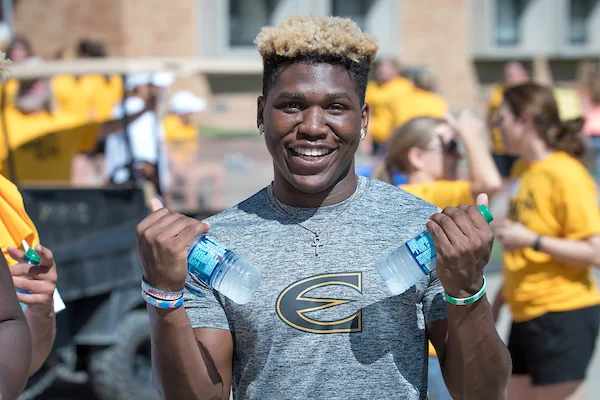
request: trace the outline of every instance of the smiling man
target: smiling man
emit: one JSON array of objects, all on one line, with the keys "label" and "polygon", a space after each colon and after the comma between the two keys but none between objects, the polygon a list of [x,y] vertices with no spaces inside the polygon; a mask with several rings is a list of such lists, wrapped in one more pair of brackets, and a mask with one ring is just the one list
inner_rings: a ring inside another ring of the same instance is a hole
[{"label": "smiling man", "polygon": [[[264,280],[250,303],[238,305],[187,274],[187,251],[195,236],[207,232],[209,225],[180,215],[154,204],[153,213],[137,226],[138,245],[147,284],[172,300],[187,285],[184,307],[168,303],[150,307],[153,364],[156,386],[164,399],[227,399],[231,388],[235,399],[423,399],[427,397],[427,338],[435,345],[450,392],[458,399],[502,399],[510,368],[507,350],[498,337],[486,296],[468,306],[446,305],[442,284],[451,300],[484,293],[482,270],[489,258],[493,236],[481,213],[474,207],[449,208],[438,214],[432,205],[386,183],[355,176],[354,155],[368,127],[368,106],[364,101],[369,68],[377,50],[377,42],[346,18],[292,17],[276,28],[263,28],[256,41],[264,61],[263,94],[258,100],[257,124],[274,162],[273,184],[229,210],[212,217],[210,235],[262,270]],[[438,253],[437,272],[426,277],[400,296],[391,296],[375,269],[375,261],[424,230],[427,223]]]}]

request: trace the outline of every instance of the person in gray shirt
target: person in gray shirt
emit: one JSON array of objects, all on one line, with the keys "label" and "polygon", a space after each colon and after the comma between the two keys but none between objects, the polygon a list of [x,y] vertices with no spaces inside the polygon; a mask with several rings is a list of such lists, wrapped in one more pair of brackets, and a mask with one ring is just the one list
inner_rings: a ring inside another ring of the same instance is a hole
[{"label": "person in gray shirt", "polygon": [[[152,213],[137,226],[138,246],[147,284],[157,289],[174,293],[186,287],[184,307],[164,309],[149,306],[155,386],[164,399],[227,399],[232,388],[235,399],[427,399],[427,339],[435,346],[449,391],[457,399],[503,399],[511,368],[508,351],[498,336],[486,296],[466,306],[446,304],[444,292],[452,299],[463,299],[482,291],[484,269],[490,255],[494,235],[478,209],[467,206],[442,210],[387,183],[355,176],[354,155],[367,130],[369,110],[364,100],[368,73],[378,47],[376,40],[347,19],[330,17],[292,16],[277,27],[263,29],[255,42],[263,59],[263,95],[258,99],[257,124],[274,162],[274,180],[271,185],[231,209],[200,222],[162,208],[158,200],[152,201]],[[262,283],[251,302],[242,305],[232,302],[187,273],[187,252],[194,238],[209,231],[211,237],[262,269]],[[427,228],[433,236],[437,253],[437,270],[400,295],[392,296],[375,270],[377,260]]]}]

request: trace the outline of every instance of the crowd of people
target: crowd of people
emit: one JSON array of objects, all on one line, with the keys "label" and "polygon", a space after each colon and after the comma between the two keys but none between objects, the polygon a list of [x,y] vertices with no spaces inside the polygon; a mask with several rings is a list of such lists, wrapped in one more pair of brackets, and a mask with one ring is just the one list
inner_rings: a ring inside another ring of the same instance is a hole
[{"label": "crowd of people", "polygon": [[[157,200],[150,201],[151,214],[137,226],[138,249],[148,292],[158,297],[149,303],[155,385],[162,398],[242,398],[398,398],[417,399],[488,398],[569,400],[586,398],[586,376],[600,326],[600,297],[592,272],[600,263],[600,217],[596,179],[600,132],[600,66],[587,64],[575,104],[566,92],[535,83],[527,69],[517,61],[505,64],[505,82],[492,89],[485,120],[468,109],[453,118],[429,71],[403,77],[396,61],[376,59],[378,42],[348,19],[294,16],[277,26],[264,28],[255,41],[263,62],[263,90],[258,102],[256,125],[272,158],[275,179],[268,187],[232,208],[203,222],[174,212]],[[80,154],[73,162],[102,170],[106,180],[116,185],[134,181],[151,183],[159,196],[169,187],[168,159],[162,144],[171,128],[175,139],[184,142],[196,136],[190,116],[205,109],[204,102],[188,91],[173,95],[166,119],[156,110],[173,78],[167,74],[133,74],[117,85],[118,77],[61,77],[51,80],[12,84],[12,99],[6,103],[24,114],[69,109],[68,96],[105,84],[107,92],[102,104],[75,110],[105,127],[93,151]],[[6,266],[0,265],[0,397],[15,398],[29,374],[41,366],[52,345],[54,314],[60,310],[52,252],[42,246],[14,185],[0,177],[0,239]],[[194,237],[207,233],[262,270],[264,280],[250,305],[238,305],[187,272],[187,251]],[[376,273],[375,261],[426,229],[433,238],[438,268],[407,292],[392,297]],[[503,247],[503,286],[491,303],[487,298],[484,268],[490,259],[494,233]],[[380,160],[370,177],[356,175],[355,154],[363,150]],[[502,305],[509,306],[513,321],[507,346],[501,340],[495,326]],[[488,225],[476,206],[507,202],[509,212]],[[8,49],[15,62],[25,62],[32,54],[26,40]],[[24,264],[23,240],[35,247],[41,258],[39,265]],[[77,46],[79,57],[102,57],[104,52],[91,44]],[[295,298],[285,295],[291,287],[324,277]],[[130,119],[128,134],[106,121],[120,120],[126,114]],[[128,92],[124,104],[114,94],[123,87]],[[325,311],[313,318],[310,327],[303,313]],[[297,313],[301,319],[291,324],[284,313]],[[353,297],[340,289],[344,285],[357,289]],[[367,82],[372,62],[375,80]],[[326,305],[308,309],[311,300]],[[17,300],[29,307],[21,313]],[[161,303],[160,297],[181,300]],[[321,243],[315,252],[314,235]],[[357,283],[339,283],[343,277]]]},{"label": "crowd of people", "polygon": [[[176,78],[167,72],[126,74],[124,81],[121,75],[88,74],[79,76],[60,75],[47,79],[34,79],[29,81],[10,79],[3,85],[2,110],[7,132],[1,138],[19,136],[26,149],[39,138],[58,132],[59,149],[48,157],[48,150],[40,152],[46,159],[72,157],[70,164],[58,161],[51,166],[56,169],[56,164],[64,165],[63,171],[54,171],[53,179],[66,177],[73,187],[96,187],[110,185],[121,185],[135,181],[149,181],[158,193],[168,192],[168,186],[173,174],[169,167],[174,166],[175,173],[188,168],[193,159],[198,142],[198,129],[195,121],[197,115],[207,108],[206,100],[187,90],[172,92],[168,90]],[[209,179],[218,187],[223,183],[223,170],[204,168],[205,173],[176,175],[175,192],[181,192],[187,208],[192,208],[196,205],[190,198],[196,194],[188,189],[198,186],[198,181]],[[105,58],[107,54],[101,42],[82,38],[72,49],[61,49],[55,57],[62,59]],[[27,38],[18,35],[7,47],[7,57],[15,65],[44,63],[42,59],[35,56]],[[36,166],[21,161],[17,173],[21,179],[36,180]],[[121,120],[125,114],[131,117],[126,141]],[[8,175],[8,164],[3,159],[0,168],[4,175]],[[123,99],[127,97],[125,110],[123,114]],[[19,151],[13,157],[20,160]]]}]

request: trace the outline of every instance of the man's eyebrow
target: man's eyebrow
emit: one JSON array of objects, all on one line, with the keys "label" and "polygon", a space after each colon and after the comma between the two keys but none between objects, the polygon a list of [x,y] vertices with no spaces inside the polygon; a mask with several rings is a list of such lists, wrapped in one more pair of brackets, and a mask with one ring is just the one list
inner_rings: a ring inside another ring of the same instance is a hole
[{"label": "man's eyebrow", "polygon": [[347,93],[341,92],[337,93],[329,93],[326,97],[329,99],[350,99],[350,97]]},{"label": "man's eyebrow", "polygon": [[306,97],[300,93],[294,92],[282,92],[277,96],[278,98],[287,99],[306,99]]}]

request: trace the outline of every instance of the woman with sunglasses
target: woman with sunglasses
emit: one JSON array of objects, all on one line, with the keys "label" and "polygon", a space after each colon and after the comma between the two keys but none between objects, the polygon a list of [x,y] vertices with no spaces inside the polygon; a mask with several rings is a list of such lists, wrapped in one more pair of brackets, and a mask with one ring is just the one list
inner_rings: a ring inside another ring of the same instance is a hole
[{"label": "woman with sunglasses", "polygon": [[[405,190],[441,208],[463,204],[473,204],[477,195],[481,193],[494,194],[502,184],[500,173],[496,167],[483,139],[480,134],[484,125],[468,109],[460,115],[455,128],[449,120],[427,116],[417,117],[407,122],[395,131],[389,143],[389,152],[386,159],[374,174],[374,178],[392,183],[393,172],[397,171],[406,175],[408,183],[400,187]],[[429,394],[431,399],[436,400],[451,399],[442,377],[440,366],[435,350],[430,343],[429,348]],[[458,166],[461,156],[458,150],[457,135],[463,142],[468,158],[471,180],[456,180]]]},{"label": "woman with sunglasses", "polygon": [[585,377],[594,349],[600,323],[600,296],[592,274],[592,265],[600,266],[600,215],[598,211],[597,188],[594,180],[579,160],[586,150],[586,136],[582,133],[583,119],[561,122],[557,105],[551,89],[531,83],[506,89],[499,113],[499,123],[507,150],[519,155],[519,163],[513,167],[509,218],[498,223],[496,231],[504,247],[504,286],[493,307],[496,314],[504,301],[509,305],[513,320],[508,346],[513,360],[513,374],[508,389],[508,399],[539,399],[556,400],[585,398]]},{"label": "woman with sunglasses", "polygon": [[[493,194],[502,186],[501,177],[481,135],[483,124],[468,110],[460,115],[455,128],[449,120],[426,116],[414,118],[398,128],[392,136],[389,145],[389,152],[386,159],[374,174],[374,178],[392,183],[393,172],[397,171],[406,175],[408,184],[400,186],[405,190],[432,203],[441,208],[463,204],[473,204],[476,196],[481,193]],[[458,148],[456,135],[461,140],[466,150],[469,166],[470,180],[457,180],[458,164],[461,158]]]}]

